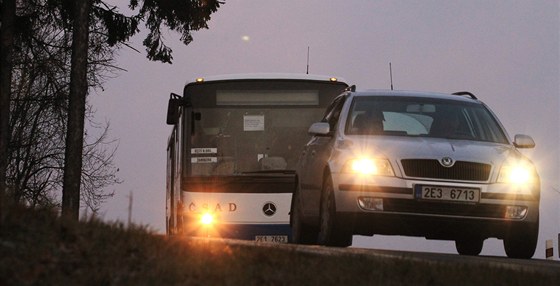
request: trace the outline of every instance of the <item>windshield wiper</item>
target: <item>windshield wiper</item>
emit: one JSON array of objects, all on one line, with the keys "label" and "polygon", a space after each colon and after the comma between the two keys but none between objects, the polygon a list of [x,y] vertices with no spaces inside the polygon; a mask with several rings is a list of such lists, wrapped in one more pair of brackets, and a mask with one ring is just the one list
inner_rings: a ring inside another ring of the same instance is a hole
[{"label": "windshield wiper", "polygon": [[260,170],[258,171],[250,171],[240,173],[242,174],[275,174],[279,173],[284,174],[295,174],[295,170]]}]

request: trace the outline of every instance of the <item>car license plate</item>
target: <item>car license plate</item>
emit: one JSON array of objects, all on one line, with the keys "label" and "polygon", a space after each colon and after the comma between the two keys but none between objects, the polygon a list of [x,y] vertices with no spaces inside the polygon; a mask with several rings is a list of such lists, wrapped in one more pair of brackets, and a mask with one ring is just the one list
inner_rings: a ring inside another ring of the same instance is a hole
[{"label": "car license plate", "polygon": [[255,241],[258,242],[278,243],[288,243],[288,236],[286,235],[259,235],[255,236]]},{"label": "car license plate", "polygon": [[458,202],[471,203],[475,203],[479,202],[480,198],[480,190],[475,188],[469,188],[455,187],[443,186],[417,185],[415,185],[415,198],[423,200],[446,201]]}]

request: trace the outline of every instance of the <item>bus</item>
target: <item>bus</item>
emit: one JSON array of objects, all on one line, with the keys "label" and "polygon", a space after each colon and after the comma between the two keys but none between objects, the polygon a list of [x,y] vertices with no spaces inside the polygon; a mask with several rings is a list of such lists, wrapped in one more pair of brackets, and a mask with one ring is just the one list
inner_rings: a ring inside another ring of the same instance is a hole
[{"label": "bus", "polygon": [[166,232],[170,235],[180,234],[190,236],[214,237],[285,243],[291,241],[289,218],[291,197],[296,185],[295,166],[305,144],[309,139],[307,131],[311,124],[321,119],[328,104],[348,87],[344,80],[334,77],[304,74],[242,74],[199,78],[184,85],[183,96],[171,93],[168,104],[167,125],[173,125],[167,148],[166,203]]}]

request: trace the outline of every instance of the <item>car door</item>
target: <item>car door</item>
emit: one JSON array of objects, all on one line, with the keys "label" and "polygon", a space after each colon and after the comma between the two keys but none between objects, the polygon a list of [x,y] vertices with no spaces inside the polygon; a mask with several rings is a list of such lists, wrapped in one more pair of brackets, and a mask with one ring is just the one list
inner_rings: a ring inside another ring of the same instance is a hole
[{"label": "car door", "polygon": [[323,182],[323,174],[332,150],[334,142],[334,136],[342,108],[346,99],[346,95],[341,95],[335,99],[326,112],[322,122],[328,122],[331,130],[328,135],[314,135],[304,148],[300,168],[301,172],[300,177],[300,187],[302,203],[304,207],[304,211],[309,215],[319,215],[319,207],[320,195]]}]

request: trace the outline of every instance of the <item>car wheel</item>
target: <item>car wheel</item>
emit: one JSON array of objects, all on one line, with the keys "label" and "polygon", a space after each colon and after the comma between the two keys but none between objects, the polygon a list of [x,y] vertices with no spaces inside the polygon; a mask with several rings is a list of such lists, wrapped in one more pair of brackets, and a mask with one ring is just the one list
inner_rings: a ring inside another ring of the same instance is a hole
[{"label": "car wheel", "polygon": [[507,256],[511,258],[529,259],[533,257],[537,246],[538,238],[538,234],[539,224],[537,220],[537,223],[530,224],[526,225],[513,225],[510,227],[509,232],[504,239],[504,248]]},{"label": "car wheel", "polygon": [[484,239],[476,237],[469,237],[465,238],[462,238],[455,240],[456,249],[459,254],[464,255],[476,256],[480,254],[482,250],[484,241]]},{"label": "car wheel", "polygon": [[318,244],[322,245],[344,247],[350,246],[352,243],[352,233],[348,228],[348,224],[345,224],[337,217],[332,180],[329,175],[324,181],[320,207],[320,224],[318,238]]},{"label": "car wheel", "polygon": [[298,244],[316,244],[317,240],[318,230],[316,228],[304,223],[303,213],[299,188],[294,192],[292,199],[292,206],[290,220],[291,227],[292,233],[292,242]]}]

